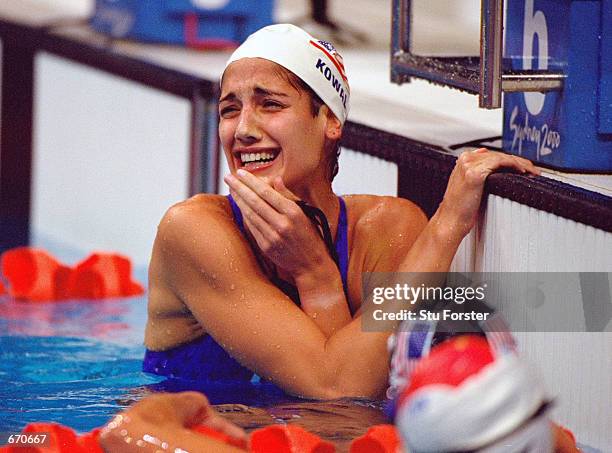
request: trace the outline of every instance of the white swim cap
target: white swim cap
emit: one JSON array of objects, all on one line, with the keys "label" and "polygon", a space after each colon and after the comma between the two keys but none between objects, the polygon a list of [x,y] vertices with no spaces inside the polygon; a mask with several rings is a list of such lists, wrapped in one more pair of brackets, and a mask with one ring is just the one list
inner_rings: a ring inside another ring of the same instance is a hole
[{"label": "white swim cap", "polygon": [[316,39],[300,28],[290,24],[278,24],[265,27],[250,35],[244,43],[234,51],[227,62],[226,68],[232,63],[243,58],[262,58],[277,63],[293,73],[308,85],[330,109],[343,125],[347,117],[349,108],[350,90],[341,55],[337,51],[332,44],[326,41]]},{"label": "white swim cap", "polygon": [[418,364],[413,373],[410,386],[403,391],[399,398],[396,419],[396,424],[409,451],[416,453],[432,453],[459,451],[513,452],[520,451],[544,453],[553,451],[550,423],[542,409],[548,401],[540,380],[529,366],[513,353],[495,357],[484,338],[472,336],[462,336],[447,341],[434,348],[431,353]]}]

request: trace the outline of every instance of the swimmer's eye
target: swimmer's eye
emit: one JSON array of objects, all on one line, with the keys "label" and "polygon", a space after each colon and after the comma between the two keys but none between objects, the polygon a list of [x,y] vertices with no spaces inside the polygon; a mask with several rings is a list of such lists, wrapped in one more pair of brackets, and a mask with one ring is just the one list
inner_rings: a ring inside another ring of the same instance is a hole
[{"label": "swimmer's eye", "polygon": [[265,100],[264,100],[263,104],[264,108],[273,109],[281,109],[285,107],[285,105],[277,101],[269,99]]},{"label": "swimmer's eye", "polygon": [[220,108],[219,111],[220,116],[225,118],[231,116],[233,113],[238,111],[238,108],[234,106],[227,106]]}]

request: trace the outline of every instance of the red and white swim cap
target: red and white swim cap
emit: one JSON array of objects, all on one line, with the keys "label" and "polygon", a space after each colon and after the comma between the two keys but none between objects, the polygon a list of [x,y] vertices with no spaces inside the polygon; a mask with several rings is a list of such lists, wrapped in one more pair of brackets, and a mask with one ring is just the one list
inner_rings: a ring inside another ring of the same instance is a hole
[{"label": "red and white swim cap", "polygon": [[236,49],[227,62],[226,67],[232,63],[243,58],[262,58],[275,62],[292,72],[307,84],[323,101],[343,124],[346,120],[349,109],[350,90],[344,66],[342,57],[331,43],[313,37],[299,27],[289,24],[277,24],[265,27],[250,35],[244,43]]},{"label": "red and white swim cap", "polygon": [[471,451],[488,452],[553,452],[551,426],[542,408],[546,406],[547,399],[541,382],[531,369],[515,354],[495,356],[486,339],[478,336],[471,335],[455,337],[440,344],[417,364],[411,376],[409,386],[400,393],[397,405],[396,424],[410,453]]}]

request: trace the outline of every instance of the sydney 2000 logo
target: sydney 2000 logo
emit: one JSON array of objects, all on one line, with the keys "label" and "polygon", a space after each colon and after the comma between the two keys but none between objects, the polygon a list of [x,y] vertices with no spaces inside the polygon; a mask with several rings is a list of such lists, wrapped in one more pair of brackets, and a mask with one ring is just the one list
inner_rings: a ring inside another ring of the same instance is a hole
[{"label": "sydney 2000 logo", "polygon": [[[561,134],[546,123],[538,122],[537,117],[542,111],[546,97],[545,93],[535,92],[523,92],[526,111],[523,119],[518,106],[514,106],[510,116],[508,126],[512,136],[511,150],[516,152],[520,155],[523,151],[523,143],[526,142],[535,145],[537,157],[549,155],[561,145]],[[525,8],[523,38],[522,65],[524,70],[533,70],[533,45],[534,37],[538,38],[537,70],[548,70],[548,29],[545,14],[541,11],[534,11],[534,0],[525,0]]]}]

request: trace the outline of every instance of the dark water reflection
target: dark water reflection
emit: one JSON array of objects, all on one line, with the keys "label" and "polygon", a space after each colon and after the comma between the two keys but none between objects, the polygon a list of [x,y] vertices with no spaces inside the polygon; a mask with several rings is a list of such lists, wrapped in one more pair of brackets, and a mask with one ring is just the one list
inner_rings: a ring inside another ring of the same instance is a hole
[{"label": "dark water reflection", "polygon": [[[370,426],[378,424],[389,423],[383,411],[385,402],[362,399],[343,399],[328,401],[307,400],[289,396],[270,383],[247,384],[213,382],[196,384],[192,382],[175,379],[169,379],[146,387],[143,392],[171,392],[194,390],[204,393],[216,409],[225,417],[249,432],[273,424],[296,424],[336,445],[339,452],[348,451],[351,440],[365,433]],[[138,399],[142,398],[143,394],[133,395]]]},{"label": "dark water reflection", "polygon": [[347,452],[352,439],[365,433],[368,427],[378,424],[388,423],[382,410],[383,402],[364,400],[341,399],[332,401],[300,401],[263,407],[256,407],[239,404],[223,404],[214,406],[223,416],[242,427],[248,432],[275,423],[296,424],[335,444],[338,452]]}]

